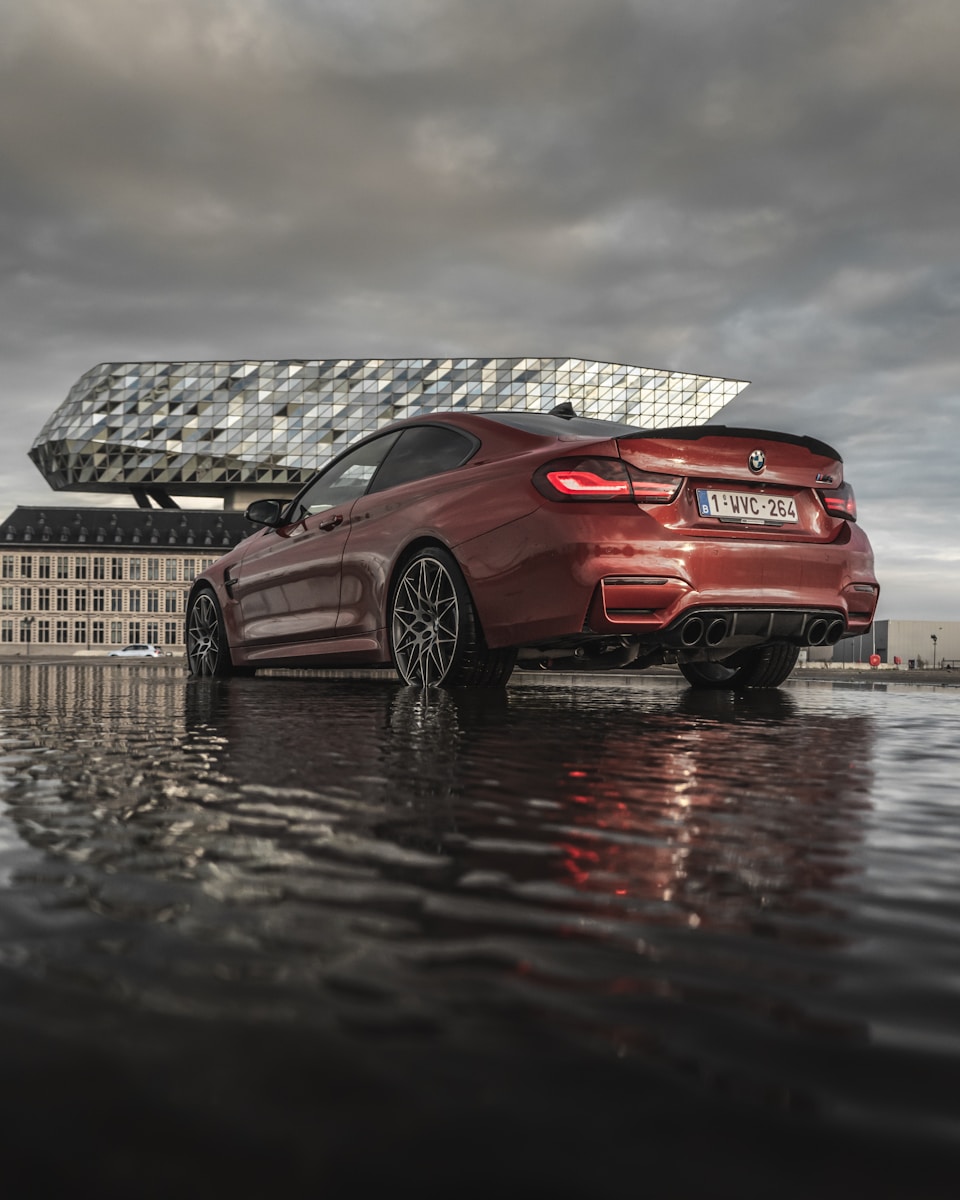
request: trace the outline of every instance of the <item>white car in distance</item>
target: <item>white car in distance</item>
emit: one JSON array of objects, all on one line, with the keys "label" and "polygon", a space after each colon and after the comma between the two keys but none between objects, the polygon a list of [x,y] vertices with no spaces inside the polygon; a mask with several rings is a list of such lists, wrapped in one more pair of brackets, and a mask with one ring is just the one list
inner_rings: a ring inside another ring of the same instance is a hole
[{"label": "white car in distance", "polygon": [[157,646],[150,644],[131,644],[120,649],[111,650],[107,656],[115,657],[160,657],[162,653]]}]

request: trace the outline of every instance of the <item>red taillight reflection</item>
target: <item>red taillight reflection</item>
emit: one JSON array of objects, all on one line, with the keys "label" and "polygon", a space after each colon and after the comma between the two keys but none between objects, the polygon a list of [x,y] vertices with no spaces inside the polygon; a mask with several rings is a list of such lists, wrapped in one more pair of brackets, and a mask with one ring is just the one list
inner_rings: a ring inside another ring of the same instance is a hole
[{"label": "red taillight reflection", "polygon": [[826,510],[830,515],[852,521],[857,521],[857,510],[855,497],[852,485],[843,482],[838,488],[828,490],[818,488],[818,494]]},{"label": "red taillight reflection", "polygon": [[631,500],[642,503],[666,503],[674,499],[682,482],[680,476],[667,476],[639,470],[617,458],[585,457],[555,460],[539,468],[533,478],[533,483],[542,494],[552,500]]}]

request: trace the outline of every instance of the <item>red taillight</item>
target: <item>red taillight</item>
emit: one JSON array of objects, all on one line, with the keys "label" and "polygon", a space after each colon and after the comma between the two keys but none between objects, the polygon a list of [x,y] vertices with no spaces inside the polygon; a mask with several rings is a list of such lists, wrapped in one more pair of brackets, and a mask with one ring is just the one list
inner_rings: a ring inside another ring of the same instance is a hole
[{"label": "red taillight", "polygon": [[641,470],[627,464],[635,500],[642,503],[669,503],[675,498],[682,483],[682,477],[663,475]]},{"label": "red taillight", "polygon": [[852,521],[857,521],[857,510],[855,497],[852,485],[843,482],[839,487],[830,490],[818,489],[818,493],[826,510],[830,515]]},{"label": "red taillight", "polygon": [[661,475],[639,470],[617,458],[585,457],[555,460],[539,468],[533,478],[533,483],[542,494],[553,500],[631,500],[642,503],[665,503],[674,499],[682,482],[682,477]]},{"label": "red taillight", "polygon": [[586,467],[578,464],[570,467],[561,467],[546,471],[543,477],[545,481],[564,497],[571,498],[596,499],[628,498],[632,496],[630,484],[624,471],[622,479],[606,478],[592,469],[593,463]]}]

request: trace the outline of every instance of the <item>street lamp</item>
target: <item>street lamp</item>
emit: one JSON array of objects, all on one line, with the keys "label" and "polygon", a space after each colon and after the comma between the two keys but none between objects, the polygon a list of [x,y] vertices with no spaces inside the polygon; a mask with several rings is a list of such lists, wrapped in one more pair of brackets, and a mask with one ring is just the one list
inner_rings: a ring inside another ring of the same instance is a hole
[{"label": "street lamp", "polygon": [[931,634],[930,637],[933,644],[933,669],[936,669],[937,656],[937,646],[938,638],[936,634]]},{"label": "street lamp", "polygon": [[[25,643],[27,648],[26,653],[29,658],[30,653],[31,629],[34,620],[34,616],[30,616],[21,618],[21,638]],[[26,636],[23,635],[25,631]]]}]

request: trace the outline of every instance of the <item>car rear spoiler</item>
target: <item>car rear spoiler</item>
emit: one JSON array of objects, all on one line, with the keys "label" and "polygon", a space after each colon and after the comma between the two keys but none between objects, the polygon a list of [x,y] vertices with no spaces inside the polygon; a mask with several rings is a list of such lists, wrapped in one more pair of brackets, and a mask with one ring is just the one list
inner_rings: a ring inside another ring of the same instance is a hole
[{"label": "car rear spoiler", "polygon": [[806,436],[751,428],[708,425],[688,426],[638,431],[622,437],[622,440],[636,441],[644,438],[676,440],[700,440],[706,437],[726,436],[775,441],[802,446],[815,455],[835,459],[838,463],[843,461],[837,450],[825,442]]}]

